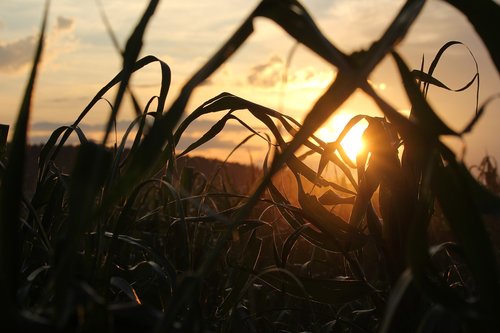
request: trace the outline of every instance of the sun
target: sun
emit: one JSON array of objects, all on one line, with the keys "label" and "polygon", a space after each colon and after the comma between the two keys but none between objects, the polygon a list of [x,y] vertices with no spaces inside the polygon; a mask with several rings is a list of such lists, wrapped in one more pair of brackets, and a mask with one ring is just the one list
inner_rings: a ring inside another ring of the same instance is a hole
[{"label": "sun", "polygon": [[[340,143],[346,152],[348,156],[352,161],[356,161],[356,157],[364,148],[364,143],[362,139],[362,136],[368,124],[364,121],[360,121],[354,126],[350,130]],[[326,142],[332,142],[336,140],[344,128],[352,117],[351,115],[345,114],[337,114],[315,133],[319,138]]]}]

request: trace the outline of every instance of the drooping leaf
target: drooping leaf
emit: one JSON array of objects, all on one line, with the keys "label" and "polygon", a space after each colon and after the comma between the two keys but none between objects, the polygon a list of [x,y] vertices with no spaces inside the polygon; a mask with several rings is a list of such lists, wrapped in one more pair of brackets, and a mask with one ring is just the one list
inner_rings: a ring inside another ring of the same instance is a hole
[{"label": "drooping leaf", "polygon": [[288,260],[290,253],[296,242],[299,238],[301,234],[305,229],[311,227],[307,224],[304,224],[288,236],[283,245],[281,258],[280,262],[281,264],[281,268],[285,268]]},{"label": "drooping leaf", "polygon": [[349,224],[355,227],[359,227],[365,215],[371,199],[375,191],[380,184],[380,175],[377,171],[375,167],[370,165],[364,173],[363,177],[360,182],[359,188],[354,203],[349,220]]},{"label": "drooping leaf", "polygon": [[354,227],[332,212],[329,212],[324,206],[320,204],[315,196],[305,193],[299,176],[297,176],[298,188],[298,199],[302,209],[300,213],[316,227],[319,229],[329,237],[331,237],[343,247],[345,252],[351,251],[359,248],[363,246],[367,240],[366,236]]},{"label": "drooping leaf", "polygon": [[496,261],[492,245],[480,215],[480,211],[477,207],[470,181],[464,173],[464,169],[455,160],[448,160],[448,166],[436,168],[432,181],[432,186],[444,214],[464,254],[464,259],[476,281],[478,287],[480,311],[492,321],[494,317],[493,313],[499,313],[499,306],[496,300],[500,297],[500,287],[498,281],[498,273],[496,269]]},{"label": "drooping leaf", "polygon": [[258,259],[260,254],[262,244],[262,240],[256,237],[255,230],[251,235],[242,253],[238,267],[235,267],[231,276],[231,291],[218,309],[218,311],[221,315],[226,314],[237,305],[242,293],[243,292],[252,272],[255,268]]},{"label": "drooping leaf", "polygon": [[178,158],[192,151],[217,136],[223,129],[225,125],[228,120],[233,119],[239,122],[243,127],[247,129],[255,135],[262,137],[265,140],[260,134],[244,122],[237,117],[231,114],[233,113],[231,111],[218,121],[206,132],[197,140],[191,144],[181,153],[177,155]]},{"label": "drooping leaf", "polygon": [[131,284],[121,277],[117,276],[113,276],[112,278],[111,276],[110,284],[115,287],[122,291],[130,300],[138,304],[142,304],[137,293]]},{"label": "drooping leaf", "polygon": [[[297,208],[294,209],[273,184],[271,182],[268,186],[269,192],[273,201],[277,203],[277,207],[286,222],[295,230],[297,230],[307,223],[303,218]],[[300,234],[310,243],[322,249],[333,252],[343,252],[343,249],[335,239],[321,232],[312,228],[305,228]]]},{"label": "drooping leaf", "polygon": [[433,135],[436,136],[444,134],[451,135],[459,135],[446,125],[431,108],[420,91],[417,84],[407,66],[402,59],[396,52],[392,52],[392,55],[395,60],[400,72],[406,92],[412,104],[412,113],[414,116],[417,123],[423,130],[428,131],[429,135]]},{"label": "drooping leaf", "polygon": [[414,70],[411,72],[416,79],[420,82],[422,82],[428,84],[433,85],[446,90],[456,92],[460,92],[465,90],[471,86],[477,79],[478,75],[477,74],[467,83],[463,86],[459,88],[453,89],[449,87],[445,84],[433,76],[423,71],[419,70]]},{"label": "drooping leaf", "polygon": [[491,96],[479,107],[479,108],[477,113],[475,114],[473,118],[467,125],[460,133],[462,135],[470,132],[484,113],[487,106],[496,99],[500,98],[500,94],[496,94]]},{"label": "drooping leaf", "polygon": [[323,205],[329,205],[348,204],[353,204],[355,200],[355,196],[346,197],[342,197],[333,191],[329,189],[322,195],[318,198],[319,203]]},{"label": "drooping leaf", "polygon": [[366,297],[373,293],[373,289],[364,282],[357,280],[350,280],[341,278],[337,279],[317,279],[296,277],[292,279],[287,275],[275,270],[268,270],[270,271],[258,275],[259,279],[274,288],[296,297],[302,298],[309,297],[314,301],[327,304],[343,304],[354,301],[358,299]]}]

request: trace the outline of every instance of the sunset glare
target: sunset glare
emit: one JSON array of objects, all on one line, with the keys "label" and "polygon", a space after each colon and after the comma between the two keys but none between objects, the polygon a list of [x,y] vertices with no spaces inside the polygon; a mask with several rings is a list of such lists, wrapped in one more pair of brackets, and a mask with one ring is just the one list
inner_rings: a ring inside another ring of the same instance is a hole
[{"label": "sunset glare", "polygon": [[[114,47],[94,1],[75,2],[63,0],[53,3],[49,17],[45,54],[40,65],[40,75],[30,117],[28,140],[31,144],[45,143],[54,129],[72,123],[103,85],[116,75],[122,65],[122,58]],[[258,18],[253,22],[254,34],[223,66],[194,91],[185,110],[186,116],[204,102],[225,91],[291,116],[301,122],[321,95],[336,78],[339,69],[329,64],[303,44],[299,44],[278,25],[268,19]],[[156,12],[146,33],[140,57],[152,55],[162,60],[170,67],[172,74],[165,110],[169,107],[187,81],[219,48],[260,1],[235,0],[215,2],[163,2]],[[475,60],[479,66],[481,82],[479,105],[498,92],[499,79],[485,47],[464,15],[445,2],[434,1],[427,4],[405,38],[395,49],[412,69],[419,68],[423,57],[427,68],[441,46],[451,40],[462,41],[468,47],[456,46],[447,51],[436,70],[436,78],[451,88],[461,87],[475,75]],[[0,2],[0,122],[13,127],[32,60],[44,2],[7,0]],[[404,4],[403,0],[357,1],[304,1],[304,5],[325,35],[334,45],[347,54],[368,49],[383,32]],[[464,124],[475,112],[475,86],[460,94],[432,87],[427,97],[441,117],[455,129],[463,128]],[[367,78],[373,89],[398,111],[410,109],[395,62],[388,55]],[[488,107],[476,130],[464,137],[468,153],[465,159],[476,164],[486,151],[500,159],[500,148],[495,137],[499,114],[493,111],[498,101]],[[125,45],[133,24],[139,20],[138,14],[146,7],[147,1],[129,2],[110,0],[101,3],[122,49]],[[132,76],[130,86],[143,109],[151,96],[158,95],[161,81],[157,65],[146,67]],[[239,142],[248,134],[239,126],[228,127],[208,145],[200,146],[199,154],[212,155],[217,148],[217,156],[223,157],[234,148],[234,141]],[[85,135],[102,140],[102,130],[108,118],[108,104],[99,102],[84,119]],[[356,126],[341,143],[351,158],[362,148],[361,127]],[[376,106],[367,108],[360,94],[353,94],[343,107],[348,115],[379,111]],[[344,116],[336,116],[317,133],[326,141],[335,140],[342,128]],[[127,97],[118,116],[119,131],[124,131],[135,116],[133,105]],[[193,123],[189,130],[203,134],[212,125],[208,121]],[[266,148],[257,144],[250,147],[262,153]],[[104,96],[112,101],[115,90]],[[261,126],[258,122],[251,120],[249,126]],[[76,144],[78,139],[71,137],[69,143]],[[182,149],[191,142],[184,140]],[[474,61],[467,48],[474,54]]]},{"label": "sunset glare", "polygon": [[[352,127],[342,140],[341,145],[344,149],[351,160],[355,161],[358,153],[361,152],[364,147],[364,143],[362,139],[363,133],[368,125],[365,121],[361,121]],[[336,141],[338,137],[351,118],[351,116],[347,114],[339,114],[334,117],[316,132],[319,138],[328,143]]]},{"label": "sunset glare", "polygon": [[219,1],[115,0],[0,0],[0,291],[4,332],[347,332],[500,332],[500,49],[500,0],[223,0]]}]

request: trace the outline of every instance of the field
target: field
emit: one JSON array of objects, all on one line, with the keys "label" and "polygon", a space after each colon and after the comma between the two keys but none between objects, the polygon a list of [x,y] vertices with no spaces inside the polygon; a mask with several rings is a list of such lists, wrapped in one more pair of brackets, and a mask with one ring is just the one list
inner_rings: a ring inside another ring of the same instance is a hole
[{"label": "field", "polygon": [[[295,0],[263,0],[219,50],[191,77],[169,108],[165,108],[171,77],[169,65],[154,56],[139,57],[145,30],[160,1],[151,0],[123,50],[116,51],[123,59],[123,68],[93,98],[73,124],[56,129],[42,147],[28,146],[27,133],[50,2],[46,5],[39,43],[11,141],[5,144],[8,129],[0,126],[0,317],[6,331],[81,332],[491,332],[500,328],[500,183],[494,158],[487,156],[472,170],[442,141],[442,136],[462,137],[472,130],[495,96],[478,105],[474,116],[460,132],[452,129],[433,111],[426,98],[429,87],[450,89],[432,75],[444,52],[461,43],[452,41],[443,46],[429,65],[411,70],[395,49],[417,17],[425,1],[408,0],[381,38],[367,50],[347,56],[324,37],[304,7]],[[223,91],[193,110],[185,110],[193,90],[211,76],[252,34],[254,17],[267,17],[338,70],[338,74],[301,123],[285,114]],[[244,166],[232,163],[187,157],[220,134],[229,121],[238,123],[250,134],[231,154],[252,137],[259,137],[269,146],[262,165]],[[112,146],[107,145],[125,97],[136,97],[128,84],[133,73],[152,63],[160,63],[161,90],[143,110],[135,103],[137,116],[125,134]],[[494,2],[449,0],[474,26],[499,71],[500,57],[497,32],[500,20],[500,7]],[[385,116],[354,115],[335,142],[325,142],[314,134],[357,88],[368,94]],[[395,62],[412,108],[409,117],[402,115],[373,89],[366,78],[386,55]],[[78,125],[111,88],[117,89],[101,144],[88,140]],[[360,120],[369,123],[363,135],[365,147],[353,162],[339,142]],[[177,144],[195,122],[208,113],[220,115],[207,132],[182,151]],[[267,128],[265,132],[255,130],[238,117],[244,109]],[[79,147],[65,145],[71,135],[78,137]],[[467,90],[480,78],[476,76],[460,90]]]}]

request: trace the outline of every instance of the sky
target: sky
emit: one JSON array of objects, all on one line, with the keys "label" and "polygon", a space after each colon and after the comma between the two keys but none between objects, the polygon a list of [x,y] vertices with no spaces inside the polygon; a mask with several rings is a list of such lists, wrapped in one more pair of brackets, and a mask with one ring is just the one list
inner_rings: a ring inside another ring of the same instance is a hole
[{"label": "sky", "polygon": [[[30,143],[43,142],[51,132],[59,126],[71,124],[93,97],[121,68],[121,61],[106,32],[95,1],[54,0],[51,7],[46,47],[36,88],[30,124]],[[335,77],[336,69],[323,61],[302,45],[298,46],[289,64],[286,86],[282,82],[286,60],[295,43],[281,28],[268,19],[255,19],[255,32],[243,47],[193,94],[186,111],[190,112],[206,100],[225,91],[290,115],[301,121],[314,103]],[[172,70],[172,83],[167,103],[172,102],[185,82],[219,47],[257,5],[258,1],[240,0],[200,1],[185,0],[181,1],[162,1],[147,30],[142,55],[154,55],[166,62]],[[452,39],[467,45],[478,63],[480,78],[480,103],[500,91],[499,76],[482,42],[464,16],[443,1],[428,1],[419,17],[397,49],[411,68],[419,68],[423,56],[428,65],[441,46]],[[43,0],[1,0],[0,5],[0,123],[14,125],[33,56],[43,11]],[[332,43],[346,53],[367,49],[379,37],[405,2],[398,0],[303,0],[303,4]],[[498,99],[490,105],[472,133],[462,140],[444,138],[468,164],[477,164],[486,152],[500,160],[497,129],[500,118]],[[461,130],[475,112],[475,88],[460,94],[431,88],[428,97],[431,104],[442,118],[454,129]],[[452,88],[458,88],[470,80],[475,73],[475,65],[468,49],[462,46],[454,46],[446,52],[435,73],[438,78]],[[410,108],[393,60],[387,56],[368,78],[374,88],[395,107],[405,114]],[[148,1],[102,0],[103,6],[122,47],[146,6]],[[335,114],[318,133],[326,140],[334,140],[345,122],[354,114],[382,115],[362,92],[356,92]],[[230,123],[221,135],[198,151],[201,155],[222,158],[249,133],[235,123]],[[131,87],[144,107],[150,97],[158,94],[160,81],[159,66],[152,65],[132,77]],[[109,114],[109,106],[103,102],[97,105],[84,120],[82,127],[88,138],[100,140],[104,123]],[[235,155],[238,161],[258,160],[267,146],[259,139],[252,139]],[[205,132],[221,114],[204,117],[192,125],[181,143],[181,148]],[[118,129],[123,131],[135,116],[126,103],[119,117]],[[236,114],[260,131],[265,129],[244,111]],[[108,98],[113,101],[113,93]]]}]

